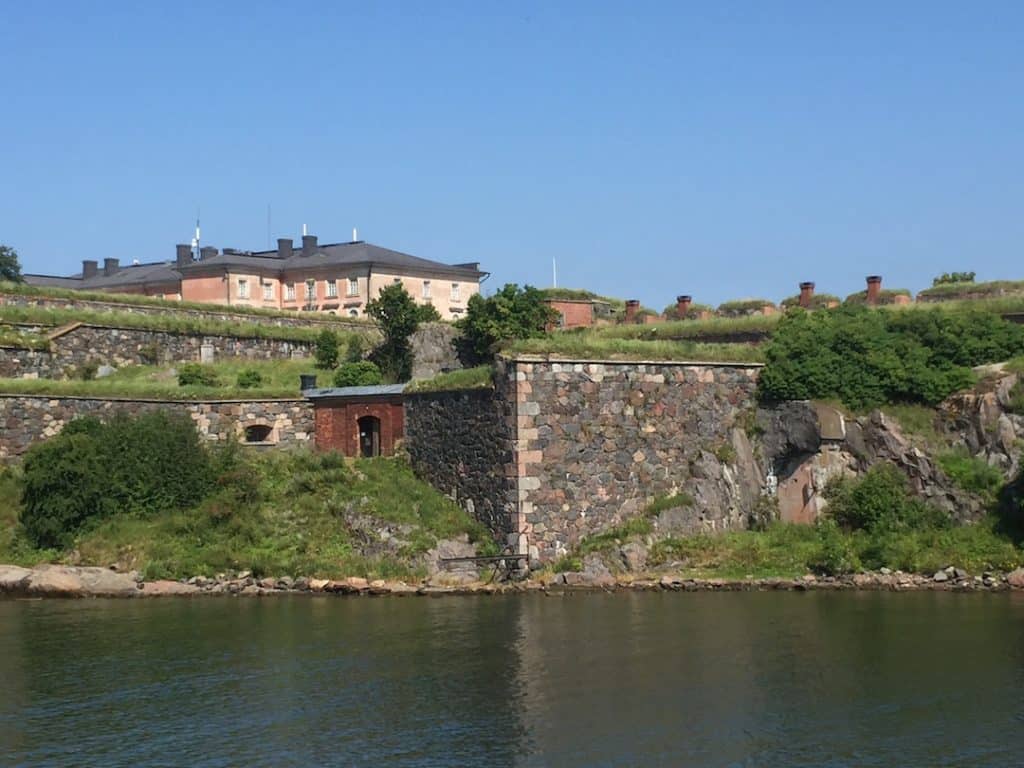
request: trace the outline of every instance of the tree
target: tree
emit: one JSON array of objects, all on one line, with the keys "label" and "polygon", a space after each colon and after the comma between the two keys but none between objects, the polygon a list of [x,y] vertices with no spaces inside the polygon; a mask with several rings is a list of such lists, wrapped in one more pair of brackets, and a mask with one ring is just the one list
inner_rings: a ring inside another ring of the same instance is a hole
[{"label": "tree", "polygon": [[334,386],[339,387],[366,386],[381,384],[383,379],[380,371],[377,365],[370,361],[360,361],[344,363],[337,369],[334,379]]},{"label": "tree", "polygon": [[14,248],[0,244],[0,280],[19,283],[23,281],[18,255]]},{"label": "tree", "polygon": [[339,351],[338,339],[335,333],[328,329],[324,329],[317,337],[315,344],[315,364],[317,368],[328,370],[333,369],[338,365]]},{"label": "tree", "polygon": [[432,322],[437,322],[442,319],[436,308],[431,304],[422,304],[417,306],[417,314],[420,324]]},{"label": "tree", "polygon": [[557,320],[558,313],[544,302],[544,295],[540,290],[528,285],[521,289],[515,284],[506,284],[498,293],[486,299],[479,295],[472,296],[468,303],[466,316],[456,324],[463,331],[465,354],[474,362],[483,362],[493,355],[500,344],[512,340],[541,337],[547,334],[547,328]]},{"label": "tree", "polygon": [[413,360],[410,338],[420,324],[419,308],[401,283],[396,283],[383,288],[378,297],[368,303],[366,312],[376,323],[384,338],[382,344],[373,352],[372,357],[378,365],[386,379],[396,382],[408,381],[411,377]]}]

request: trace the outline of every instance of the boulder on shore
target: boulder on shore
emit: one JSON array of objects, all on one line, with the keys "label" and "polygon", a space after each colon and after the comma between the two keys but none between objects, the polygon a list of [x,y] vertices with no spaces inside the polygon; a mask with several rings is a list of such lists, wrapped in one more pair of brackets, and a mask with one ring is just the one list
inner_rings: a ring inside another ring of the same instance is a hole
[{"label": "boulder on shore", "polygon": [[98,567],[84,567],[44,564],[31,569],[18,568],[14,566],[0,566],[0,593],[16,596],[77,597],[133,597],[140,591],[133,575],[120,573]]}]

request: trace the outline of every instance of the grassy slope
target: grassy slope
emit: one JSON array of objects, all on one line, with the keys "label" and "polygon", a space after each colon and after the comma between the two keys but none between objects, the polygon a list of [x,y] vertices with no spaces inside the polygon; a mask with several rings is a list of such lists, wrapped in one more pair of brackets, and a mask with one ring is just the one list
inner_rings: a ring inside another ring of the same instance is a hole
[{"label": "grassy slope", "polygon": [[[290,327],[261,323],[254,317],[252,322],[199,318],[183,315],[150,315],[126,312],[63,308],[25,307],[0,304],[0,323],[36,323],[41,325],[58,326],[76,322],[105,326],[208,335],[222,335],[246,338],[270,338],[297,341],[313,341],[324,328],[318,327]],[[343,341],[357,331],[340,327],[336,331]]]},{"label": "grassy slope", "polygon": [[739,362],[761,362],[762,353],[753,346],[740,344],[704,344],[692,342],[654,341],[631,339],[606,338],[590,332],[557,333],[547,338],[531,339],[515,342],[502,350],[505,355],[551,355],[577,359],[696,361]]},{"label": "grassy slope", "polygon": [[[242,471],[257,479],[256,499],[234,499],[227,490],[192,509],[149,519],[121,516],[106,519],[79,536],[75,547],[82,563],[105,566],[115,562],[126,568],[137,568],[150,578],[208,575],[245,568],[257,575],[402,577],[422,575],[415,558],[441,539],[465,533],[488,546],[487,533],[451,501],[415,477],[405,463],[394,459],[370,459],[347,463],[335,455],[275,451],[250,455]],[[69,561],[71,552],[34,551],[17,533],[19,487],[15,470],[0,473],[0,563],[32,564],[43,561]],[[392,552],[370,541],[373,537],[353,530],[347,522],[353,515],[412,527],[408,532],[398,534],[406,544]]]}]

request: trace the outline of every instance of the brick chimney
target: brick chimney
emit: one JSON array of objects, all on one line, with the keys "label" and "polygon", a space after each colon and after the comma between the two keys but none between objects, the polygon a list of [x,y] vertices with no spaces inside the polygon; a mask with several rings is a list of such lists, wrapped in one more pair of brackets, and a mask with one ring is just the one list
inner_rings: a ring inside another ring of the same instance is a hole
[{"label": "brick chimney", "polygon": [[277,256],[281,259],[287,259],[292,257],[293,253],[293,242],[291,238],[278,238],[277,243]]},{"label": "brick chimney", "polygon": [[682,318],[687,316],[692,299],[691,295],[680,295],[676,297],[676,311],[677,317]]},{"label": "brick chimney", "polygon": [[317,236],[313,235],[302,235],[302,244],[301,257],[307,257],[313,255],[317,248]]},{"label": "brick chimney", "polygon": [[190,245],[186,244],[176,244],[176,266],[179,267],[186,266],[192,262],[192,250]]},{"label": "brick chimney", "polygon": [[880,298],[882,281],[882,277],[878,275],[871,275],[866,278],[867,287],[866,294],[866,303],[870,305],[878,305]]},{"label": "brick chimney", "polygon": [[815,282],[801,282],[799,285],[800,292],[799,299],[799,306],[805,308],[809,308],[814,294],[815,286]]},{"label": "brick chimney", "polygon": [[119,259],[113,258],[104,258],[104,266],[103,270],[104,276],[111,276],[115,274],[119,271]]},{"label": "brick chimney", "polygon": [[98,272],[98,264],[96,260],[82,260],[82,275],[83,279],[91,278],[96,276]]},{"label": "brick chimney", "polygon": [[200,248],[200,260],[205,261],[217,256],[219,250],[215,247],[208,246]]},{"label": "brick chimney", "polygon": [[625,323],[633,323],[637,322],[637,317],[640,306],[640,300],[627,300],[625,303]]}]

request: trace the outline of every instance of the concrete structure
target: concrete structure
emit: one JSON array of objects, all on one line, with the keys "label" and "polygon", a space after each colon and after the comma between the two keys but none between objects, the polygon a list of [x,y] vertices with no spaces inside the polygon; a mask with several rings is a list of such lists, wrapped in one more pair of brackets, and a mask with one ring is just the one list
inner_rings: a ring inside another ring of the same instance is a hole
[{"label": "concrete structure", "polygon": [[[317,449],[338,451],[344,455],[368,457],[393,455],[404,434],[403,384],[304,390],[303,394],[313,403]],[[437,434],[436,439],[440,440],[444,437]]]},{"label": "concrete structure", "polygon": [[30,285],[87,290],[132,293],[202,303],[330,313],[350,317],[363,317],[367,303],[386,286],[400,282],[418,303],[434,305],[443,319],[456,319],[464,314],[469,298],[479,292],[479,284],[487,275],[477,263],[443,264],[360,241],[320,245],[316,236],[304,234],[300,248],[294,247],[291,239],[279,238],[277,250],[255,252],[201,247],[198,260],[188,245],[177,245],[174,261],[123,266],[116,258],[106,258],[101,270],[96,260],[84,260],[81,273],[72,276],[24,275]]}]

